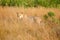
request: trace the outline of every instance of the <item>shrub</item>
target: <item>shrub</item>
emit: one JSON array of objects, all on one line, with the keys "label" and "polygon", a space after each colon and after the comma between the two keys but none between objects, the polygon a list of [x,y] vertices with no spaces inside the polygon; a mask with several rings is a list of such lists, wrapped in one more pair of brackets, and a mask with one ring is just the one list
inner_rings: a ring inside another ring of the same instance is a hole
[{"label": "shrub", "polygon": [[48,16],[51,17],[55,16],[56,15],[52,12],[48,12]]}]

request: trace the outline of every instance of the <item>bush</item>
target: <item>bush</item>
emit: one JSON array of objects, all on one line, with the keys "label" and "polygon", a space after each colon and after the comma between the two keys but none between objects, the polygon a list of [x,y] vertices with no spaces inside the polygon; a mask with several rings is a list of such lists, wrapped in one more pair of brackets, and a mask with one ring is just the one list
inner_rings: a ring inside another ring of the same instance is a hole
[{"label": "bush", "polygon": [[48,16],[51,17],[55,16],[56,15],[52,12],[48,12]]}]

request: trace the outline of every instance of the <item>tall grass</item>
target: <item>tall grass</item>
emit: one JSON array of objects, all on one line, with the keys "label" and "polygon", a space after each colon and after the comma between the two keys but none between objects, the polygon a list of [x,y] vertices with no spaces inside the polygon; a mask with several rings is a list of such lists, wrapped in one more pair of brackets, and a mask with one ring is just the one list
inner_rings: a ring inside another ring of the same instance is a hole
[{"label": "tall grass", "polygon": [[18,6],[31,7],[35,7],[39,6],[50,7],[58,7],[59,3],[60,5],[60,0],[0,0],[0,5],[5,6]]}]

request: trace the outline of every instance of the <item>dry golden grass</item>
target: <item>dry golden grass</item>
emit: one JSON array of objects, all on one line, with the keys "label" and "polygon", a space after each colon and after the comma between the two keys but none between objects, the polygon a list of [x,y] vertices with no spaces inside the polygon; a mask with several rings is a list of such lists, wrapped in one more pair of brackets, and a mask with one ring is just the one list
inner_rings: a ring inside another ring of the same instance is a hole
[{"label": "dry golden grass", "polygon": [[42,8],[44,7],[36,8],[24,8],[10,7],[3,7],[5,8],[0,7],[0,40],[60,40],[59,38],[60,36],[60,32],[58,28],[59,27],[50,26],[46,24],[45,26],[41,26],[35,23],[31,24],[26,24],[26,22],[20,21],[17,19],[17,13],[16,15],[17,12],[20,13],[22,12],[27,15],[34,15],[32,16],[37,15],[39,15],[37,16],[43,17],[43,15],[50,11],[52,11],[56,13],[56,17],[59,17],[60,13],[59,15],[60,11],[60,9],[52,8]]}]

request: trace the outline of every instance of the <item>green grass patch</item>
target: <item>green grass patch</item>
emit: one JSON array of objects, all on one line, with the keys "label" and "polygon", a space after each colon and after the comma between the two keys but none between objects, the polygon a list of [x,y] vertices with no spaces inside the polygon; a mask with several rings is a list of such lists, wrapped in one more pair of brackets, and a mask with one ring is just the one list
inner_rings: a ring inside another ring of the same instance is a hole
[{"label": "green grass patch", "polygon": [[54,12],[48,12],[48,16],[51,17],[55,16]]}]

